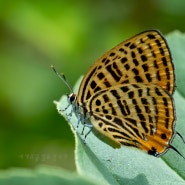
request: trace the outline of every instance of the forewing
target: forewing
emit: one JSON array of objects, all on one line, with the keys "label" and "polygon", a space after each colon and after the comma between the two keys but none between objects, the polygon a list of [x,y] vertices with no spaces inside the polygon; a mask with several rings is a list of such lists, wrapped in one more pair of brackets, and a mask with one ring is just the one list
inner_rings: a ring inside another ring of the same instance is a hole
[{"label": "forewing", "polygon": [[[147,86],[143,84],[134,84],[130,85],[119,85],[108,89],[102,90],[92,96],[87,103],[87,110],[91,115],[90,119],[94,127],[94,129],[104,137],[114,142],[116,147],[119,147],[119,145],[124,145],[133,146],[141,149],[153,155],[161,154],[167,150],[170,142],[173,137],[174,117],[173,101],[171,96],[165,90],[158,86],[154,85]],[[114,144],[111,145],[114,147]]]},{"label": "forewing", "polygon": [[158,31],[153,30],[149,31],[143,32],[121,43],[106,53],[94,63],[82,80],[77,98],[78,103],[84,102],[90,98],[94,93],[106,88],[120,84],[133,84],[138,83],[151,84],[155,84],[166,90],[171,94],[173,93],[174,89],[174,70],[170,53],[169,49],[165,40],[161,34]]}]

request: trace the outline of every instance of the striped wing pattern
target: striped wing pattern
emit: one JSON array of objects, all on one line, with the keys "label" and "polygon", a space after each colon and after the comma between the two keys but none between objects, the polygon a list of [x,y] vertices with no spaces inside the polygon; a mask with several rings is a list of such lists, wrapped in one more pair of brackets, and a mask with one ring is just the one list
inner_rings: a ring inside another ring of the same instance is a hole
[{"label": "striped wing pattern", "polygon": [[150,30],[139,34],[121,43],[106,53],[94,63],[83,79],[81,83],[77,97],[77,107],[78,105],[82,115],[88,116],[93,126],[93,132],[108,144],[114,147],[120,147],[121,145],[134,146],[151,154],[156,156],[165,152],[169,147],[174,134],[174,108],[172,96],[174,89],[174,70],[169,49],[165,40],[158,31]]},{"label": "striped wing pattern", "polygon": [[136,83],[155,84],[165,89],[171,94],[173,93],[174,89],[174,70],[169,49],[165,40],[158,31],[147,31],[137,35],[121,43],[106,53],[99,59],[97,60],[87,73],[82,81],[77,98],[78,103],[82,103],[89,99],[94,93],[103,89],[111,87],[120,84],[134,84]]},{"label": "striped wing pattern", "polygon": [[174,114],[173,103],[172,99],[168,93],[163,89],[155,85],[147,86],[143,84],[137,84],[127,85],[123,84],[125,85],[121,85],[100,91],[90,98],[87,104],[88,112],[92,113],[90,119],[93,124],[95,132],[100,132],[105,137],[104,140],[110,140],[116,142],[111,144],[114,147],[119,147],[122,145],[133,146],[141,149],[151,154],[159,153],[163,153],[168,148],[169,142],[169,138],[172,138],[173,134],[173,129],[172,125],[174,120]]}]

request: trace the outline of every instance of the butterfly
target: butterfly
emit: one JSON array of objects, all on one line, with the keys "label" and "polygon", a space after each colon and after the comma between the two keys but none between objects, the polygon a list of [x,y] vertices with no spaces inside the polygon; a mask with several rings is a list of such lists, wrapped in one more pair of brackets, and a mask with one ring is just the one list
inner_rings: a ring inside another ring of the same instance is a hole
[{"label": "butterfly", "polygon": [[83,78],[77,96],[63,74],[61,76],[52,65],[52,67],[55,72],[64,82],[68,87],[71,93],[67,95],[68,105],[65,110],[71,105],[72,107],[72,113],[74,112],[78,120],[77,127],[81,123],[86,127],[90,128],[89,132],[85,135],[84,141],[91,131],[100,139],[114,148],[120,148],[122,145],[134,147],[144,151],[151,155],[158,157],[165,153],[168,149],[172,149],[185,159],[185,158],[172,144],[172,140],[176,134],[185,142],[185,141],[179,132],[175,131],[175,107],[173,97],[173,93],[175,89],[175,77],[171,54],[167,43],[165,39],[159,31],[155,30],[149,30],[138,34],[119,44],[107,52],[94,63]]}]

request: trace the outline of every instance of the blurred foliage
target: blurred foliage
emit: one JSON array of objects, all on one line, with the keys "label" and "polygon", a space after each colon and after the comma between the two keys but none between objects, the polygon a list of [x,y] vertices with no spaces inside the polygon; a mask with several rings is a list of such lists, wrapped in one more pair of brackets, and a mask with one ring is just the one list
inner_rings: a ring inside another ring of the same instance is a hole
[{"label": "blurred foliage", "polygon": [[80,75],[85,73],[93,62],[107,50],[123,40],[141,31],[149,29],[159,29],[164,34],[177,29],[184,32],[185,28],[184,20],[185,18],[185,0],[170,1],[164,0],[143,0],[139,1],[135,0],[103,0],[99,1],[95,0],[63,1],[65,0],[55,1],[28,1],[17,0],[13,1],[8,0],[6,1],[0,0],[0,87],[0,108],[1,112],[0,129],[0,168],[19,167],[34,167],[39,164],[46,164],[58,166],[73,170],[75,169],[73,152],[74,148],[74,139],[70,129],[66,122],[57,112],[53,103],[54,99],[58,100],[62,94],[68,93],[68,90],[56,76],[50,68],[50,64],[53,64],[59,71],[64,72],[70,82],[73,85]]}]

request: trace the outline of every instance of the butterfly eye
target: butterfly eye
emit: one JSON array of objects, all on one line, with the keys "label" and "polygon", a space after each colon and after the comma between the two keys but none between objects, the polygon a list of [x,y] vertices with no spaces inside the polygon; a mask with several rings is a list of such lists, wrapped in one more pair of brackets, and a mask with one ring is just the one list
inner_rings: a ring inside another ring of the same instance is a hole
[{"label": "butterfly eye", "polygon": [[72,93],[69,95],[68,94],[68,99],[71,104],[75,102],[76,100],[76,94]]}]

